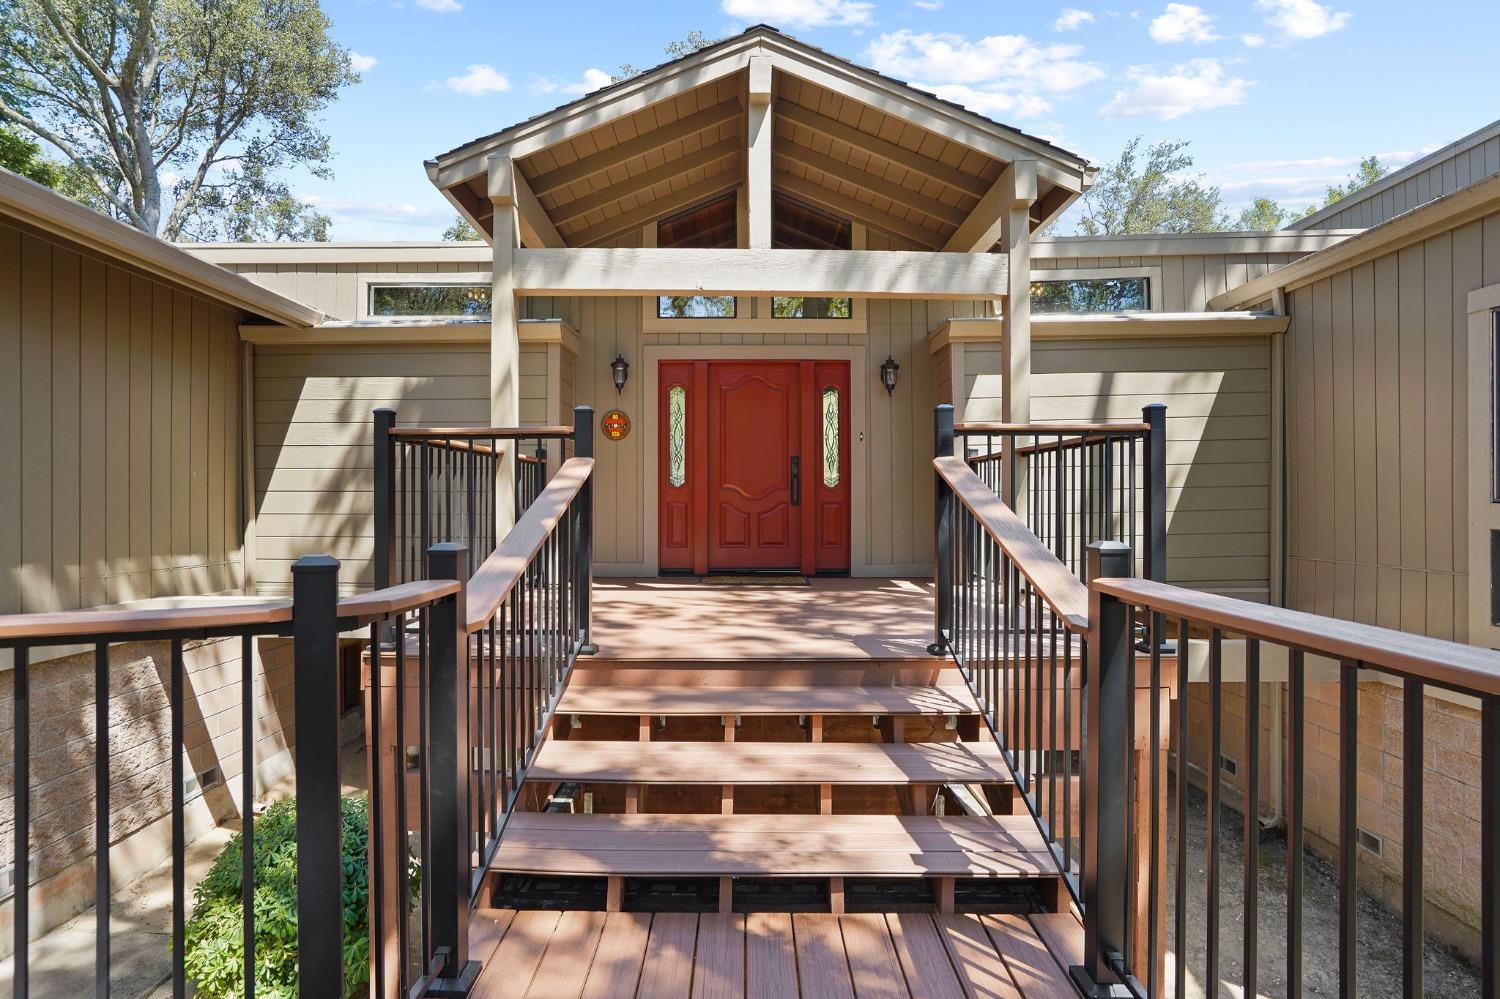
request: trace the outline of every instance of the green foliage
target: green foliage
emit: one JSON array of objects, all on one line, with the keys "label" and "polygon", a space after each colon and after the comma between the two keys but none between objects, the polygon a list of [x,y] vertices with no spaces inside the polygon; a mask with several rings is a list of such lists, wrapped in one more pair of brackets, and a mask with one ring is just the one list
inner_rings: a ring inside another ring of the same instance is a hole
[{"label": "green foliage", "polygon": [[251,239],[326,238],[328,221],[294,198],[279,175],[298,166],[319,177],[328,177],[329,141],[314,120],[344,86],[357,80],[345,51],[329,38],[331,23],[316,0],[0,0],[0,118],[59,151],[86,185],[91,200],[136,228],[171,239]]},{"label": "green foliage", "polygon": [[1033,281],[1030,285],[1031,308],[1036,314],[1065,313],[1072,314],[1135,311],[1149,310],[1148,283],[1146,278],[1100,278],[1092,279]]},{"label": "green foliage", "polygon": [[[271,999],[294,999],[297,995],[297,857],[295,800],[275,802],[254,824],[255,995]],[[184,960],[187,977],[195,982],[197,996],[207,999],[244,995],[242,907],[242,838],[237,834],[215,861],[206,877],[194,890],[194,911],[186,926]],[[342,798],[343,963],[347,995],[363,994],[369,981],[368,864],[368,805],[365,797]]]},{"label": "green foliage", "polygon": [[[713,39],[696,30],[690,30],[684,38],[670,42],[664,48],[665,54],[671,59],[677,59],[717,43],[721,39]],[[623,63],[610,78],[610,83],[618,83],[638,75],[644,71],[628,63]]]},{"label": "green foliage", "polygon": [[1295,212],[1281,207],[1279,203],[1269,197],[1258,197],[1252,202],[1251,206],[1241,211],[1236,228],[1242,231],[1267,232],[1278,230],[1299,217]]},{"label": "green foliage", "polygon": [[1331,185],[1327,188],[1323,207],[1329,206],[1367,187],[1383,178],[1390,171],[1379,160],[1377,156],[1373,155],[1362,159],[1355,173],[1349,177],[1344,185]]},{"label": "green foliage", "polygon": [[1390,171],[1375,155],[1362,159],[1356,171],[1343,185],[1328,185],[1322,205],[1309,205],[1301,211],[1283,208],[1278,202],[1266,197],[1255,198],[1250,207],[1241,211],[1235,228],[1245,231],[1273,231],[1304,218],[1358,192],[1384,177]]},{"label": "green foliage", "polygon": [[1195,162],[1187,151],[1188,142],[1157,142],[1141,153],[1142,136],[1132,138],[1116,161],[1103,169],[1083,200],[1084,212],[1078,232],[1091,236],[1203,232],[1223,230],[1229,223],[1222,211],[1221,190],[1202,184],[1202,175],[1184,176]]},{"label": "green foliage", "polygon": [[467,219],[460,216],[455,216],[454,220],[443,232],[441,238],[445,241],[482,241],[482,236]]}]

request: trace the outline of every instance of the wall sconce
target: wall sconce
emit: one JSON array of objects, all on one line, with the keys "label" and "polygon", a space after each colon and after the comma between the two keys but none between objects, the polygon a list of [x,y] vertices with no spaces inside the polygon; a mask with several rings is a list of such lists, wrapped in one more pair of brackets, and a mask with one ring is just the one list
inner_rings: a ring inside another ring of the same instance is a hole
[{"label": "wall sconce", "polygon": [[630,366],[620,354],[610,365],[613,384],[618,394],[622,393],[628,379],[628,371]]},{"label": "wall sconce", "polygon": [[889,396],[892,395],[897,383],[897,378],[900,366],[892,356],[888,357],[879,367],[880,379]]}]

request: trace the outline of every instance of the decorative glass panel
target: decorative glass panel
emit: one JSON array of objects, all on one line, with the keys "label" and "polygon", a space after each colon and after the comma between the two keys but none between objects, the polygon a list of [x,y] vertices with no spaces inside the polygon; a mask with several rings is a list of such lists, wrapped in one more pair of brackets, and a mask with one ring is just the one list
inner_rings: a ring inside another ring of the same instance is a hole
[{"label": "decorative glass panel", "polygon": [[1142,311],[1149,310],[1149,279],[1145,277],[1107,278],[1034,281],[1030,287],[1031,304],[1033,312],[1040,314],[1073,313],[1096,313]]},{"label": "decorative glass panel", "polygon": [[677,488],[684,486],[686,479],[686,452],[685,443],[686,421],[686,391],[683,386],[675,385],[668,390],[668,437],[667,444],[668,482],[670,487]]},{"label": "decorative glass panel", "polygon": [[491,313],[491,285],[444,284],[440,285],[395,285],[371,287],[371,315],[382,317],[426,317],[430,316],[488,318]]},{"label": "decorative glass panel", "polygon": [[666,319],[701,319],[732,318],[736,317],[736,299],[732,296],[660,296],[658,304],[658,317]]},{"label": "decorative glass panel", "polygon": [[823,483],[825,487],[832,488],[838,486],[840,481],[840,473],[839,394],[837,389],[830,387],[825,389],[822,396],[823,438]]},{"label": "decorative glass panel", "polygon": [[852,299],[845,297],[832,298],[816,297],[774,297],[772,303],[773,317],[778,318],[819,319],[849,319],[852,314]]}]

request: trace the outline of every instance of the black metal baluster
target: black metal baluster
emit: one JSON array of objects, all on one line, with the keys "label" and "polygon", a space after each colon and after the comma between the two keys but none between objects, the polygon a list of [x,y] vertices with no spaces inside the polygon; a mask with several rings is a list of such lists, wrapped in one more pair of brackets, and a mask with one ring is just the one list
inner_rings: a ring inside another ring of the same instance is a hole
[{"label": "black metal baluster", "polygon": [[[369,727],[371,734],[367,763],[370,824],[369,850],[371,859],[368,880],[372,933],[371,945],[375,999],[386,999],[385,982],[385,871],[384,862],[385,818],[382,773],[385,741],[383,707],[383,668],[381,638],[382,624],[377,622],[370,624],[368,652],[370,658],[369,681],[370,714]],[[246,976],[248,982],[252,967],[247,945]],[[248,806],[245,811],[247,817],[246,834],[248,839]],[[399,779],[399,755],[396,764]]]},{"label": "black metal baluster", "polygon": [[111,907],[110,864],[109,692],[109,668],[108,645],[103,641],[95,643],[94,656],[95,710],[94,718],[95,754],[94,766],[95,790],[95,890],[96,906],[95,991],[99,999],[109,996],[111,965],[110,928]]},{"label": "black metal baluster", "polygon": [[1287,856],[1287,915],[1286,920],[1287,994],[1290,999],[1299,999],[1303,992],[1303,946],[1302,941],[1304,876],[1303,847],[1304,837],[1305,737],[1305,690],[1304,653],[1299,650],[1291,650],[1288,662],[1288,784],[1286,804]]},{"label": "black metal baluster", "polygon": [[1483,697],[1481,704],[1481,842],[1480,846],[1481,896],[1480,950],[1482,957],[1482,996],[1486,999],[1500,998],[1500,701],[1493,697]]},{"label": "black metal baluster", "polygon": [[[242,671],[241,682],[242,830],[241,834],[243,973],[245,999],[254,999],[255,992],[254,847],[254,811],[256,768],[255,744],[256,740],[254,680],[254,637],[247,635],[241,638],[241,655]],[[372,630],[371,649],[377,650],[376,636]],[[371,787],[373,795],[377,785],[372,781]]]},{"label": "black metal baluster", "polygon": [[169,691],[171,763],[172,913],[172,960],[171,979],[174,999],[182,999],[186,993],[184,953],[186,910],[185,868],[184,787],[183,735],[184,731],[184,671],[182,639],[173,639],[170,643],[170,686]]},{"label": "black metal baluster", "polygon": [[1256,996],[1258,987],[1258,937],[1259,795],[1260,642],[1247,636],[1245,649],[1246,661],[1245,685],[1246,711],[1246,771],[1243,814],[1244,864],[1243,906],[1244,910],[1243,955],[1244,992],[1248,996]]},{"label": "black metal baluster", "polygon": [[1186,998],[1187,936],[1186,920],[1188,904],[1187,898],[1188,826],[1189,709],[1190,705],[1189,688],[1190,630],[1186,618],[1178,621],[1177,668],[1177,719],[1174,751],[1176,769],[1175,780],[1176,856],[1174,929],[1175,951],[1174,998]]},{"label": "black metal baluster", "polygon": [[[396,623],[394,695],[394,725],[396,741],[394,767],[397,852],[397,935],[400,958],[398,973],[399,995],[406,995],[410,981],[409,972],[411,965],[409,933],[411,918],[410,857],[410,825],[406,796],[408,765],[408,749],[406,721],[406,617],[405,613],[397,615]],[[419,625],[418,644],[423,640]]]},{"label": "black metal baluster", "polygon": [[30,730],[29,649],[21,646],[15,650],[12,674],[13,692],[13,751],[15,811],[13,870],[15,886],[12,898],[13,924],[13,991],[16,999],[25,999],[29,994],[29,964],[30,834],[31,792],[29,734]]},{"label": "black metal baluster", "polygon": [[1339,995],[1346,999],[1357,999],[1357,841],[1357,759],[1358,693],[1356,664],[1344,661],[1340,668],[1340,767],[1339,810],[1340,837],[1339,848]]},{"label": "black metal baluster", "polygon": [[1064,635],[1063,706],[1063,728],[1064,734],[1063,775],[1064,871],[1071,875],[1074,861],[1072,809],[1072,778],[1073,774],[1072,721],[1073,698],[1072,693],[1073,653],[1073,631],[1066,631]]},{"label": "black metal baluster", "polygon": [[[430,798],[431,786],[430,762],[432,745],[430,719],[432,613],[430,607],[423,607],[419,613],[418,671],[418,773],[419,795],[418,809],[419,851],[422,865],[419,880],[421,915],[420,923],[421,933],[418,954],[418,974],[424,973],[429,959],[432,955],[432,924],[431,887],[434,868],[432,855]],[[424,575],[428,570],[425,548],[423,558]]]},{"label": "black metal baluster", "polygon": [[1219,859],[1222,820],[1221,811],[1221,782],[1219,773],[1222,756],[1222,634],[1216,626],[1210,634],[1210,749],[1207,762],[1208,810],[1205,839],[1206,895],[1205,931],[1206,935],[1206,953],[1205,990],[1210,995],[1219,995],[1220,957],[1219,936],[1220,908]]},{"label": "black metal baluster", "polygon": [[1147,949],[1150,963],[1147,972],[1147,989],[1149,995],[1159,995],[1161,991],[1161,906],[1165,883],[1161,862],[1164,817],[1164,810],[1158,807],[1163,801],[1161,739],[1162,681],[1161,652],[1164,618],[1159,612],[1150,615],[1150,669],[1148,688],[1150,774],[1149,778],[1150,812],[1150,829],[1148,887],[1148,928]]},{"label": "black metal baluster", "polygon": [[1402,925],[1403,931],[1403,996],[1420,998],[1424,992],[1424,911],[1423,846],[1424,775],[1424,712],[1425,690],[1423,682],[1411,677],[1404,680],[1403,701],[1403,821],[1402,825],[1403,883]]}]

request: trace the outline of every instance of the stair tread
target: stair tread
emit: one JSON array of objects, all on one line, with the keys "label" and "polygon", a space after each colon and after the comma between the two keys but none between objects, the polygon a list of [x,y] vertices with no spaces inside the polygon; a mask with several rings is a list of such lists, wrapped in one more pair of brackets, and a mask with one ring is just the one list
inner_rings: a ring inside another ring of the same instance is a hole
[{"label": "stair tread", "polygon": [[595,783],[774,785],[855,784],[1009,783],[1011,778],[1000,751],[991,741],[918,743],[656,742],[553,740],[544,743],[527,779]]},{"label": "stair tread", "polygon": [[966,685],[944,685],[936,686],[831,686],[739,687],[719,686],[697,687],[675,686],[571,686],[563,697],[559,710],[567,714],[626,715],[745,715],[784,716],[818,714],[952,715],[980,713]]},{"label": "stair tread", "polygon": [[564,875],[693,876],[943,876],[1032,877],[1055,875],[1058,869],[1034,823],[1026,816],[753,815],[687,815],[665,814],[595,815],[519,812],[511,817],[491,867],[500,872]]}]

